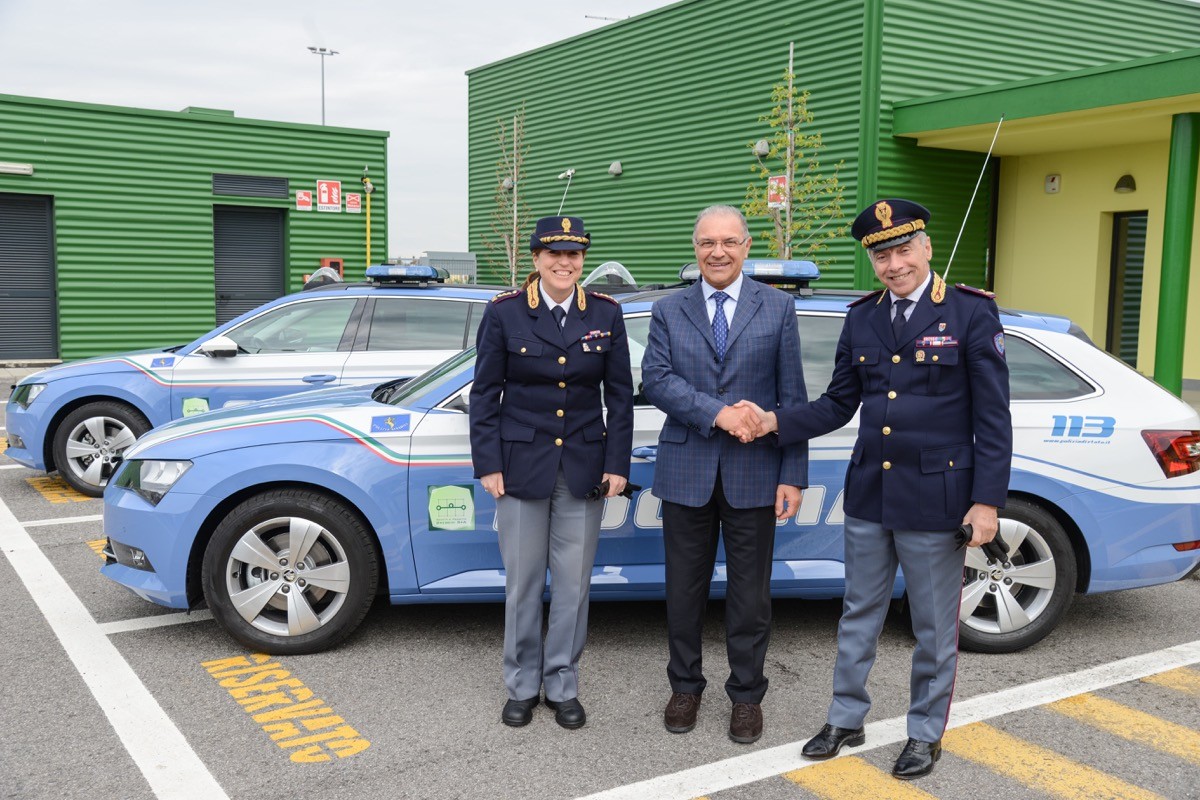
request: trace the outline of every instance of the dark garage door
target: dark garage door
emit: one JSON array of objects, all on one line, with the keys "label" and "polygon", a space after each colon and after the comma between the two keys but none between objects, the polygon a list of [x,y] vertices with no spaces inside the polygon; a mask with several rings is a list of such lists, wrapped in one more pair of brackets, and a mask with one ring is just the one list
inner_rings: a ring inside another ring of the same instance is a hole
[{"label": "dark garage door", "polygon": [[222,207],[214,207],[214,233],[216,321],[219,325],[284,294],[283,231],[283,210]]},{"label": "dark garage door", "polygon": [[51,197],[0,193],[0,359],[53,359],[58,357],[54,254]]}]

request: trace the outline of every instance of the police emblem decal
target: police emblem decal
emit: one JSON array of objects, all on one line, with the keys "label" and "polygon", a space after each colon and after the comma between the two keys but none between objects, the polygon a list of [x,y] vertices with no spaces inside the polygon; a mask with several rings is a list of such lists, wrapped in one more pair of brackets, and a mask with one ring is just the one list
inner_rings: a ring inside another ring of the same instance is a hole
[{"label": "police emblem decal", "polygon": [[1002,332],[996,334],[993,339],[994,346],[999,355],[1003,357],[1005,354],[1004,334]]},{"label": "police emblem decal", "polygon": [[373,417],[371,421],[371,432],[398,432],[410,430],[410,414],[392,414],[394,415],[379,416]]}]

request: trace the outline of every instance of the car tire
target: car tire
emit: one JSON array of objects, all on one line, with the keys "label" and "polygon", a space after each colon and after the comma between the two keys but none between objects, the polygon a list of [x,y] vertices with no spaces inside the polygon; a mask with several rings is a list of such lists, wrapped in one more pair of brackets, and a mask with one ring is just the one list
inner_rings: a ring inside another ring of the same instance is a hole
[{"label": "car tire", "polygon": [[101,497],[125,450],[152,427],[143,415],[131,406],[116,401],[101,401],[86,404],[69,413],[56,428],[52,444],[53,463],[65,482],[79,492],[92,497]]},{"label": "car tire", "polygon": [[[202,564],[202,586],[205,599],[216,620],[235,640],[256,651],[279,655],[309,654],[332,648],[351,634],[360,624],[374,600],[379,578],[379,561],[373,536],[359,516],[339,501],[308,489],[271,490],[243,501],[221,521],[207,545]],[[291,555],[295,549],[301,550],[299,564]]]},{"label": "car tire", "polygon": [[1070,538],[1055,518],[1043,508],[1022,499],[1010,499],[1000,514],[1000,533],[1010,547],[1008,565],[989,565],[980,548],[970,548],[967,553],[960,616],[959,642],[962,649],[985,653],[1009,653],[1024,649],[1042,640],[1057,626],[1073,600],[1077,577],[1076,557]]}]

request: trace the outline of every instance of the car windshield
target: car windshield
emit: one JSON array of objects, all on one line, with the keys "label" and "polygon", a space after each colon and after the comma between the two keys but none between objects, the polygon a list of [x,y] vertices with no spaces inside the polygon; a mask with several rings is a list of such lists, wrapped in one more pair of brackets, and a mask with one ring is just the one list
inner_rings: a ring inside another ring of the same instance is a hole
[{"label": "car windshield", "polygon": [[471,347],[405,383],[396,390],[394,394],[382,401],[392,405],[431,407],[444,399],[444,393],[439,391],[447,381],[470,371],[474,366],[476,350]]}]

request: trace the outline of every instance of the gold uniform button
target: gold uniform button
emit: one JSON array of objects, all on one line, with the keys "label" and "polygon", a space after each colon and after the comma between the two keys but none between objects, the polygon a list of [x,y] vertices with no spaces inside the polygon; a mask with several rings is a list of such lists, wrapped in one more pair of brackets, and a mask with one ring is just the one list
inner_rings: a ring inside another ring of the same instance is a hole
[{"label": "gold uniform button", "polygon": [[860,354],[859,361],[861,362],[865,362],[865,356],[861,356]]},{"label": "gold uniform button", "polygon": [[560,365],[566,363],[566,357],[564,356],[560,356],[557,360]]},{"label": "gold uniform button", "polygon": [[891,429],[889,426],[885,426],[882,430],[883,435],[887,436],[891,434]]},{"label": "gold uniform button", "polygon": [[558,388],[563,389],[567,388],[566,387],[566,383],[561,381],[558,384]]},{"label": "gold uniform button", "polygon": [[564,412],[562,409],[558,409],[557,411],[556,409],[556,416],[560,418],[564,416]]},{"label": "gold uniform button", "polygon": [[882,465],[883,469],[886,470],[890,470],[892,466],[891,462],[889,461],[884,461]]},{"label": "gold uniform button", "polygon": [[555,441],[556,446],[560,446],[561,447],[564,441],[560,438],[556,438]]},{"label": "gold uniform button", "polygon": [[893,355],[892,360],[893,363],[899,363],[901,359],[899,355]]},{"label": "gold uniform button", "polygon": [[951,459],[948,463],[949,468],[954,466],[954,463]]},{"label": "gold uniform button", "polygon": [[527,352],[527,350],[525,347],[521,347],[520,352],[522,354]]},{"label": "gold uniform button", "polygon": [[939,359],[938,355],[933,355],[932,357],[932,361],[937,362]]},{"label": "gold uniform button", "polygon": [[889,391],[888,395],[887,395],[889,399],[893,400],[897,398],[897,393],[894,391]]}]

